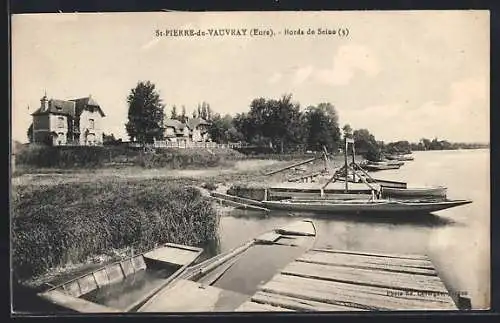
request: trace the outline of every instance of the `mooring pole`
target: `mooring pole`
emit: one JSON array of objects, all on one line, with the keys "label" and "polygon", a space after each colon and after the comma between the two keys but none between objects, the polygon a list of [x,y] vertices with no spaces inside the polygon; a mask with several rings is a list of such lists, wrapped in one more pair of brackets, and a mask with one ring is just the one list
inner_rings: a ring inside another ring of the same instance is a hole
[{"label": "mooring pole", "polygon": [[[355,147],[353,143],[352,148],[352,162],[354,165],[355,161]],[[356,172],[353,171],[353,181],[356,182]]]},{"label": "mooring pole", "polygon": [[345,193],[348,193],[348,155],[347,157],[348,151],[348,142],[346,137],[345,140],[345,176]]}]

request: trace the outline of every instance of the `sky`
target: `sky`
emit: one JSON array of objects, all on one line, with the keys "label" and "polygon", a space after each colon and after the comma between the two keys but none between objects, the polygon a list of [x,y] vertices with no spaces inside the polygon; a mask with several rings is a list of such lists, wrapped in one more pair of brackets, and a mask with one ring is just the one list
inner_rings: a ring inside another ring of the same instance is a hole
[{"label": "sky", "polygon": [[[354,11],[322,12],[231,12],[192,13],[182,12],[139,13],[69,13],[13,15],[12,20],[12,107],[12,139],[23,142],[28,140],[26,133],[32,119],[30,114],[38,108],[45,91],[50,99],[70,99],[92,95],[105,112],[104,132],[126,140],[127,96],[140,80],[155,83],[168,113],[172,106],[185,106],[189,116],[201,101],[208,102],[215,112],[234,114],[248,111],[250,102],[257,97],[276,98],[289,92],[302,108],[324,102],[331,102],[338,112],[340,125],[349,124],[355,129],[366,128],[379,140],[387,141],[406,140],[417,142],[421,138],[437,138],[457,142],[489,142],[489,69],[489,11]],[[155,36],[156,30],[189,29],[206,31],[219,28],[230,29],[247,29],[245,36]],[[307,30],[319,30],[348,30],[347,36],[324,34],[307,35]],[[273,36],[250,36],[250,29],[273,31]],[[304,35],[285,35],[285,29],[303,31]]]}]

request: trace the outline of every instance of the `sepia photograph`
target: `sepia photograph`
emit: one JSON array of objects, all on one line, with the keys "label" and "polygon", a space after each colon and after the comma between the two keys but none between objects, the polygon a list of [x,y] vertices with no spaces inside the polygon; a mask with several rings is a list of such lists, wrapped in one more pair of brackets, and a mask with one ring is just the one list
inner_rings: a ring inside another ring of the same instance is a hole
[{"label": "sepia photograph", "polygon": [[11,315],[126,314],[301,312],[359,313],[416,311],[455,312],[490,309],[490,12],[485,10],[331,11],[59,13],[15,14],[11,16],[10,262]]}]

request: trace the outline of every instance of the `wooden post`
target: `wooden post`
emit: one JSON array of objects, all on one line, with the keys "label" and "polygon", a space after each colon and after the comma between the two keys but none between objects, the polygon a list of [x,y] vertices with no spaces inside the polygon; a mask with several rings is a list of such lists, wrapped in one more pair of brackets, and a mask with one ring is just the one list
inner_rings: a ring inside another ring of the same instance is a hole
[{"label": "wooden post", "polygon": [[267,188],[265,189],[264,190],[264,201],[267,201],[268,199],[268,192]]},{"label": "wooden post", "polygon": [[345,159],[344,157],[345,163],[345,172],[346,170],[345,177],[345,193],[348,193],[348,155],[347,157],[348,151],[348,142],[346,137],[345,142]]}]

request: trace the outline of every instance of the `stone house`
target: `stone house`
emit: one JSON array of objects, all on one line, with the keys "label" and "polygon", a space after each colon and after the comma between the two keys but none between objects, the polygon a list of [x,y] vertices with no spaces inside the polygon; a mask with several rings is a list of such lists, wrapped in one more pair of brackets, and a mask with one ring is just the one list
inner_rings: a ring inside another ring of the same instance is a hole
[{"label": "stone house", "polygon": [[102,145],[103,141],[102,119],[106,116],[98,103],[90,96],[82,98],[68,100],[50,99],[45,95],[40,100],[41,104],[39,109],[32,113],[33,121],[33,142],[51,145]]}]

